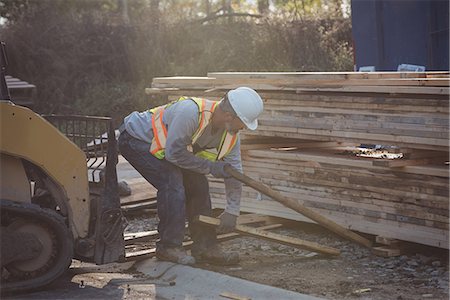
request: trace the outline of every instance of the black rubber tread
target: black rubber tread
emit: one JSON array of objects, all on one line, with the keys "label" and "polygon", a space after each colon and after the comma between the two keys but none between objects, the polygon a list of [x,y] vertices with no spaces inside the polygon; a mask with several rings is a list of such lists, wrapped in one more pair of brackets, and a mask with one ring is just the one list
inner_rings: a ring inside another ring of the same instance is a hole
[{"label": "black rubber tread", "polygon": [[62,275],[67,270],[71,263],[73,255],[73,237],[66,224],[64,218],[55,211],[40,207],[34,204],[16,202],[8,200],[0,200],[0,206],[2,214],[6,212],[10,212],[24,218],[31,218],[40,222],[45,222],[48,226],[48,227],[53,229],[57,240],[58,250],[58,255],[54,260],[50,268],[43,273],[33,278],[12,282],[4,281],[0,282],[0,293],[11,293],[28,291],[42,287],[50,283]]}]

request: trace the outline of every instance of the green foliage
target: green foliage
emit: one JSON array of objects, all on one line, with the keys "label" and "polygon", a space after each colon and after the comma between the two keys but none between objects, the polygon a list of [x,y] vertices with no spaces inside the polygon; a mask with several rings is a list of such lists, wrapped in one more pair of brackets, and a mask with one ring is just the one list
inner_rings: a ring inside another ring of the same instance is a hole
[{"label": "green foliage", "polygon": [[72,108],[77,112],[81,112],[88,115],[107,116],[113,117],[116,120],[120,120],[129,112],[136,110],[140,111],[148,108],[146,103],[136,99],[142,99],[141,92],[144,88],[143,86],[139,91],[135,86],[121,82],[104,82],[106,83],[89,85],[85,88],[85,92],[80,95],[73,103]]},{"label": "green foliage", "polygon": [[[341,16],[333,10],[329,14],[323,13],[314,16],[317,6],[326,2],[339,5],[340,0],[309,0],[299,1],[272,0],[278,5],[270,10],[288,11],[301,2],[305,5],[299,18],[293,16],[288,21],[273,15],[263,18],[241,17],[219,17],[224,12],[222,4],[229,1],[232,12],[257,12],[257,7],[244,0],[212,0],[208,1],[180,0],[163,1],[159,0],[68,0],[64,1],[44,0],[0,0],[0,15],[8,19],[7,25],[0,29],[2,39],[6,41],[10,63],[8,73],[37,85],[38,112],[47,113],[75,113],[95,115],[109,115],[119,119],[132,110],[139,110],[161,103],[162,99],[151,99],[144,94],[144,88],[149,87],[153,77],[181,75],[205,76],[207,72],[220,71],[343,71],[352,69],[350,20]],[[216,16],[207,22],[201,21],[209,14]],[[124,19],[124,12],[128,12],[128,17]]]}]

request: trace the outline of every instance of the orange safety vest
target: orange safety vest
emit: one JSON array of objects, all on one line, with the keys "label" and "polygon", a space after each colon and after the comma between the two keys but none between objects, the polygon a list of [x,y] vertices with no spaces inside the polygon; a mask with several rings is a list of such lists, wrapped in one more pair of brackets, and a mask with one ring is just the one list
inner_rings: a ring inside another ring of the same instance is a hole
[{"label": "orange safety vest", "polygon": [[[182,97],[177,100],[168,104],[151,109],[152,117],[152,122],[153,138],[150,149],[151,154],[160,159],[164,159],[165,155],[165,147],[167,139],[167,129],[163,121],[163,116],[166,108],[178,101],[191,100],[197,104],[199,111],[199,126],[192,138],[192,144],[187,147],[190,152],[194,151],[192,146],[198,140],[212,119],[212,115],[218,103],[218,102],[200,98],[192,97],[190,98]],[[231,134],[226,130],[224,130],[220,144],[216,149],[210,149],[199,151],[195,155],[211,161],[215,161],[220,160],[229,153],[237,142],[237,134]]]}]

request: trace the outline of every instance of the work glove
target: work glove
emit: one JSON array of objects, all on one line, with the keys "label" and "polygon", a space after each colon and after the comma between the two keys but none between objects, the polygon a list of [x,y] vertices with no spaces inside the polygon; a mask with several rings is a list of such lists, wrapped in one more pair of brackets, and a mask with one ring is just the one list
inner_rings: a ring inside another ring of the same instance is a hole
[{"label": "work glove", "polygon": [[235,229],[237,220],[237,216],[231,214],[227,212],[223,212],[219,217],[220,219],[220,223],[217,229],[217,233],[222,234],[229,233],[233,231]]},{"label": "work glove", "polygon": [[224,169],[225,166],[229,164],[222,161],[218,161],[216,162],[212,162],[210,165],[210,172],[214,177],[219,178],[227,178],[231,177],[231,175],[227,173]]}]

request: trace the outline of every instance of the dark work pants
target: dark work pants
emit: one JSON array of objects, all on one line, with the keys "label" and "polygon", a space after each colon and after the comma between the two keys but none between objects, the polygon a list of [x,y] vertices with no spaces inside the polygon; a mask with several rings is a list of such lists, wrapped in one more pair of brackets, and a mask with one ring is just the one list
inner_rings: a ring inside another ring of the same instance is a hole
[{"label": "dark work pants", "polygon": [[213,245],[217,242],[214,228],[193,222],[193,219],[199,214],[211,216],[211,203],[208,182],[205,175],[180,168],[165,160],[158,159],[149,152],[150,145],[133,137],[124,130],[119,137],[119,148],[121,153],[134,168],[149,182],[158,190],[157,195],[157,210],[160,221],[158,225],[158,231],[161,238],[156,247],[176,247],[181,246],[184,238],[186,215],[188,219],[190,235],[194,243],[192,249],[203,249]]}]

